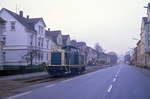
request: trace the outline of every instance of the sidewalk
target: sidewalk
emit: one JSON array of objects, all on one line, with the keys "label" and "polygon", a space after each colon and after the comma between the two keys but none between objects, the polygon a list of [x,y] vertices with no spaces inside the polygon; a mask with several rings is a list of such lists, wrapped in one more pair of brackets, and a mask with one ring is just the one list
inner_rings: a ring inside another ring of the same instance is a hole
[{"label": "sidewalk", "polygon": [[44,76],[49,74],[46,72],[35,72],[37,73],[33,73],[23,74],[16,75],[6,76],[2,76],[1,75],[0,80],[9,80],[22,79],[26,79],[39,76]]},{"label": "sidewalk", "polygon": [[140,68],[141,67],[136,67],[139,71],[148,76],[150,76],[150,69]]},{"label": "sidewalk", "polygon": [[[35,73],[20,74],[16,75],[5,76],[1,76],[0,79],[1,80],[10,80],[23,79],[29,79],[35,77],[43,76],[47,76],[50,75],[46,72],[37,72]],[[96,70],[107,67],[110,67],[110,65],[106,65],[102,66],[90,66],[86,67],[86,71],[88,72],[91,71]]]}]

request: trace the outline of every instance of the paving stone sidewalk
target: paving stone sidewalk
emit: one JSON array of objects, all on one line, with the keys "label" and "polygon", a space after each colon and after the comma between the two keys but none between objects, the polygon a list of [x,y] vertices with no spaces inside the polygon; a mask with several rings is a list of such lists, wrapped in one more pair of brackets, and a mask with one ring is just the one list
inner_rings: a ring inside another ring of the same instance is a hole
[{"label": "paving stone sidewalk", "polygon": [[2,76],[1,75],[0,80],[8,80],[21,79],[25,79],[39,76],[44,76],[49,74],[46,72],[35,72],[37,73],[33,73],[23,74],[16,75],[6,76]]}]

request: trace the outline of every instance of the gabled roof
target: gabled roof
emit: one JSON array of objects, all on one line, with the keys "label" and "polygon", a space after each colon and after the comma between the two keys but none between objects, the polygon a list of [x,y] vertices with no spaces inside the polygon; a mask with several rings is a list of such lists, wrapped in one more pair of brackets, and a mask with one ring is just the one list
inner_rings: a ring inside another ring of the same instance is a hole
[{"label": "gabled roof", "polygon": [[34,31],[35,31],[34,26],[39,20],[42,20],[45,26],[46,26],[42,18],[32,18],[28,19],[19,15],[18,14],[11,11],[5,8],[2,8],[1,12],[3,10],[7,11],[10,15],[11,15],[23,25],[29,30]]},{"label": "gabled roof", "polygon": [[7,9],[4,8],[0,11],[5,10],[6,11],[11,15],[23,25],[28,29],[34,31],[35,31],[34,28],[33,24],[30,23],[26,18],[22,17],[19,15]]},{"label": "gabled roof", "polygon": [[57,37],[60,33],[61,35],[61,31],[59,30],[55,30],[53,31],[49,31],[49,34],[53,37]]},{"label": "gabled roof", "polygon": [[5,23],[6,21],[2,18],[0,16],[0,23]]},{"label": "gabled roof", "polygon": [[65,40],[69,39],[70,37],[70,35],[62,35],[62,39]]},{"label": "gabled roof", "polygon": [[59,30],[55,30],[57,31],[46,31],[46,35],[51,37],[53,41],[57,44],[57,38],[60,34],[61,36],[61,31]]},{"label": "gabled roof", "polygon": [[65,46],[67,41],[70,37],[70,35],[62,35],[63,46],[64,44]]},{"label": "gabled roof", "polygon": [[44,18],[31,18],[29,19],[30,23],[36,24],[37,23],[41,20],[43,21],[45,28],[46,26],[46,25],[43,19]]},{"label": "gabled roof", "polygon": [[92,48],[92,51],[95,52],[96,52],[96,50]]},{"label": "gabled roof", "polygon": [[77,42],[77,46],[86,46],[86,43],[84,42]]},{"label": "gabled roof", "polygon": [[62,49],[69,49],[73,48],[74,49],[79,49],[76,47],[71,45],[67,45],[67,46],[62,47]]},{"label": "gabled roof", "polygon": [[71,45],[77,47],[77,41],[75,40],[71,40]]}]

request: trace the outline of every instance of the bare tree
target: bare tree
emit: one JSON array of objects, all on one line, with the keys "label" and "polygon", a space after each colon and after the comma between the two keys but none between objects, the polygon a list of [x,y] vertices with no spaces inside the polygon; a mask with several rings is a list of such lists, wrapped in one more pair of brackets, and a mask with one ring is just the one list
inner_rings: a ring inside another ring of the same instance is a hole
[{"label": "bare tree", "polygon": [[97,56],[97,62],[99,65],[100,61],[99,60],[102,53],[104,53],[104,52],[102,48],[99,43],[96,43],[95,46],[95,48]]},{"label": "bare tree", "polygon": [[29,62],[32,67],[33,63],[34,58],[38,57],[37,56],[38,50],[33,49],[28,52],[28,53],[23,56],[23,60],[24,58],[27,62],[28,64]]},{"label": "bare tree", "polygon": [[118,60],[118,55],[114,52],[109,52],[108,54],[110,57],[111,64],[116,64]]},{"label": "bare tree", "polygon": [[98,53],[102,53],[103,52],[103,48],[101,47],[99,43],[96,43],[95,45],[95,49]]}]

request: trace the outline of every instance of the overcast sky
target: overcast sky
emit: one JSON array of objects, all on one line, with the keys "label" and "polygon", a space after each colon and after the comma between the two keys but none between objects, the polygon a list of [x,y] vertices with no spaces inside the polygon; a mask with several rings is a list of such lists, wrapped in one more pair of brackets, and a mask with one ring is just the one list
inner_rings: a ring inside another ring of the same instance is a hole
[{"label": "overcast sky", "polygon": [[70,34],[71,38],[80,41],[85,41],[88,45],[93,47],[96,42],[99,42],[106,51],[114,51],[120,54],[124,53],[130,49],[134,47],[137,41],[131,39],[134,38],[139,38],[140,31],[141,19],[144,16],[146,16],[146,9],[144,9],[144,6],[146,6],[149,0],[0,0],[0,8],[5,8],[9,9],[13,11],[16,11],[16,4],[18,9],[17,11],[22,10],[24,11],[24,16],[28,15],[31,17],[43,17],[46,24],[47,24],[47,28],[51,28],[51,30],[53,30],[57,29],[62,30],[63,34]]}]

